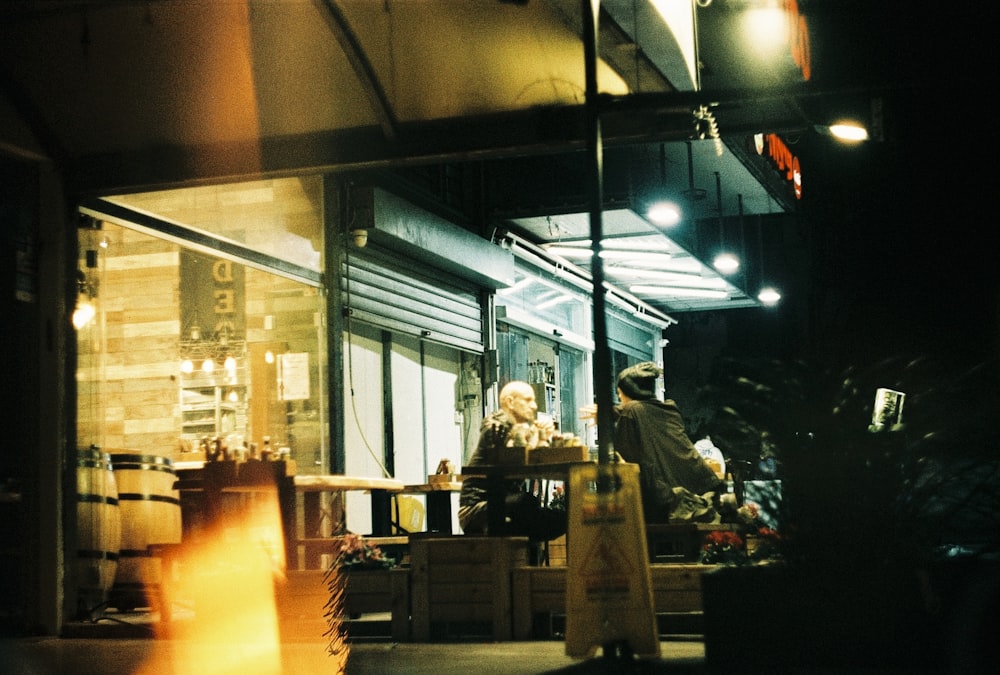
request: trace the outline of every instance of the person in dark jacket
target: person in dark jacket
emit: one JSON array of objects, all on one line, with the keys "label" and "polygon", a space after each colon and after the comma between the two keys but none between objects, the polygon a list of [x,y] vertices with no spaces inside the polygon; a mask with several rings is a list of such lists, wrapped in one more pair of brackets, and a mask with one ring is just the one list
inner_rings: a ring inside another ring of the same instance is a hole
[{"label": "person in dark jacket", "polygon": [[[483,422],[477,447],[467,464],[471,466],[486,464],[510,443],[532,449],[549,441],[555,430],[551,420],[536,420],[537,405],[533,388],[525,381],[512,381],[502,388],[499,395],[500,409],[487,417]],[[527,492],[524,480],[512,480],[507,483],[506,511],[505,518],[508,535],[525,536],[536,543],[557,538],[566,532],[567,520],[565,511],[544,507],[535,496]],[[463,480],[459,503],[459,522],[464,534],[487,534],[488,519],[486,479],[470,477]]]},{"label": "person in dark jacket", "polygon": [[719,515],[712,503],[721,486],[719,478],[688,437],[680,411],[673,400],[660,400],[656,394],[656,383],[663,370],[653,362],[642,362],[622,370],[617,377],[617,391],[620,403],[615,409],[614,450],[626,461],[640,465],[640,482],[644,513],[647,522],[719,522]]}]

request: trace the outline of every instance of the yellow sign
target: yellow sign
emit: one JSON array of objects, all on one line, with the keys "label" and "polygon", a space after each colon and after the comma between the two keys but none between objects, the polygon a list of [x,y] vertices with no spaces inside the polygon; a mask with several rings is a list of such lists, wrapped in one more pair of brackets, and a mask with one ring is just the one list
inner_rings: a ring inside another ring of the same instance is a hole
[{"label": "yellow sign", "polygon": [[638,479],[639,468],[636,464],[617,463],[606,465],[583,465],[571,467],[569,477],[566,654],[578,658],[593,656],[598,646],[627,644],[628,650],[639,656],[660,656],[660,646],[653,601],[652,587]]}]

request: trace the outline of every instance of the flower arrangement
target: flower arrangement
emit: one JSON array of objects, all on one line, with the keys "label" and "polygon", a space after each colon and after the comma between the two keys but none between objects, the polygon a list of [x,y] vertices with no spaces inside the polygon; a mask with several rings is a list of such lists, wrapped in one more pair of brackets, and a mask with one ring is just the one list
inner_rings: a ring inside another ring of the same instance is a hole
[{"label": "flower arrangement", "polygon": [[752,537],[753,545],[750,544],[751,536],[747,540],[747,552],[749,557],[752,562],[758,562],[781,559],[783,557],[781,549],[782,545],[782,538],[778,531],[765,526],[760,526]]},{"label": "flower arrangement", "polygon": [[343,568],[364,570],[385,569],[395,567],[396,563],[395,559],[385,555],[381,548],[376,545],[372,545],[366,541],[362,535],[351,533],[338,537],[337,547],[334,552],[335,556],[333,566]]},{"label": "flower arrangement", "polygon": [[706,537],[700,555],[700,562],[706,564],[743,565],[749,562],[744,541],[736,532],[724,530],[717,530],[709,533]]},{"label": "flower arrangement", "polygon": [[736,516],[742,526],[756,529],[758,520],[760,516],[760,508],[756,503],[748,501],[736,509]]}]

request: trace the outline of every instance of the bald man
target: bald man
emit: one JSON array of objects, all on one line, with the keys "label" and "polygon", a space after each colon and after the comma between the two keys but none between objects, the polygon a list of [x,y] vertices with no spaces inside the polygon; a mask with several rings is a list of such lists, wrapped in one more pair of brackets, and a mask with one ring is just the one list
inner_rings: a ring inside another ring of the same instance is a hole
[{"label": "bald man", "polygon": [[[487,458],[497,456],[499,450],[512,441],[531,449],[548,442],[555,430],[551,420],[540,421],[536,419],[537,406],[534,390],[528,382],[512,381],[501,389],[499,396],[500,409],[484,419],[477,448],[467,464],[473,466],[487,463]],[[507,482],[506,515],[507,535],[524,536],[535,542],[548,541],[566,533],[566,512],[541,506],[537,498],[525,491],[525,480],[512,480]],[[488,524],[486,479],[469,477],[464,479],[459,504],[459,522],[465,534],[487,534]]]}]

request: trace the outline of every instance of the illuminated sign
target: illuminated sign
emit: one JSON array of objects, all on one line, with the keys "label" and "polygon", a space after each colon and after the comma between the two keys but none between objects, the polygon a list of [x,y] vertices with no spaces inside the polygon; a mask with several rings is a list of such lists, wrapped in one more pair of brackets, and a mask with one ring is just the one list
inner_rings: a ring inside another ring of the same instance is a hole
[{"label": "illuminated sign", "polygon": [[754,149],[758,155],[765,157],[784,179],[792,184],[796,199],[802,199],[802,178],[799,160],[777,134],[757,134],[753,137]]}]

